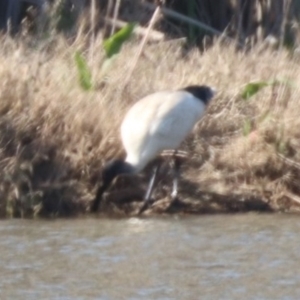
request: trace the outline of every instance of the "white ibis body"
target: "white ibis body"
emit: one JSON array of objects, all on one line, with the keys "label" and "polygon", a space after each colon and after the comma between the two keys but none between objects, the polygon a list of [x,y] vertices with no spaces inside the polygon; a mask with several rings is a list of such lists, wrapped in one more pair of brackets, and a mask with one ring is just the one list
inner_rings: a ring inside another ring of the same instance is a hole
[{"label": "white ibis body", "polygon": [[[204,114],[207,105],[214,95],[214,90],[207,86],[189,86],[179,90],[171,91],[163,91],[152,94],[145,97],[133,105],[125,116],[121,126],[121,136],[123,145],[127,155],[125,160],[113,160],[107,163],[103,169],[102,176],[102,183],[98,190],[95,198],[92,204],[91,211],[97,211],[102,198],[103,194],[115,177],[121,174],[130,173],[138,173],[151,161],[155,158],[164,150],[177,149],[185,138]],[[174,176],[172,198],[175,198],[177,194],[177,183],[179,171],[179,163],[175,161],[174,168]],[[149,185],[145,198],[145,206],[150,200],[158,168],[156,168]]]}]

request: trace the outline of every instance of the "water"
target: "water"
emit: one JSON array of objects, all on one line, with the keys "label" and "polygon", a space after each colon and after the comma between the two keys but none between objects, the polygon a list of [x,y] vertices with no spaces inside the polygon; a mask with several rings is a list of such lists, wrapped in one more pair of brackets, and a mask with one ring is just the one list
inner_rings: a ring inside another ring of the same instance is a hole
[{"label": "water", "polygon": [[0,222],[0,299],[54,299],[58,300],[109,299],[262,299],[300,299],[300,220],[299,216],[281,215],[248,215],[230,215],[141,219],[136,218],[115,220],[107,219],[84,219],[45,221],[19,220],[6,220]]}]

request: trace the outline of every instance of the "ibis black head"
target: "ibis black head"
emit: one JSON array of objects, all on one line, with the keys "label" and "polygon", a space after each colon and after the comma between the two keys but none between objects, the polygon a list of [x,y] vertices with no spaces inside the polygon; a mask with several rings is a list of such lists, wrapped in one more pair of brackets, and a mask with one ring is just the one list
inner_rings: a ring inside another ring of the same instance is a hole
[{"label": "ibis black head", "polygon": [[92,204],[91,210],[92,212],[96,212],[97,211],[99,206],[102,199],[103,194],[109,187],[112,182],[118,175],[128,173],[132,173],[133,171],[133,167],[129,164],[122,160],[112,160],[107,163],[104,167],[102,171],[102,183],[100,187],[98,188],[96,196]]},{"label": "ibis black head", "polygon": [[215,90],[212,88],[208,86],[204,85],[192,85],[184,88],[181,90],[188,92],[201,101],[202,101],[206,106],[215,94]]}]

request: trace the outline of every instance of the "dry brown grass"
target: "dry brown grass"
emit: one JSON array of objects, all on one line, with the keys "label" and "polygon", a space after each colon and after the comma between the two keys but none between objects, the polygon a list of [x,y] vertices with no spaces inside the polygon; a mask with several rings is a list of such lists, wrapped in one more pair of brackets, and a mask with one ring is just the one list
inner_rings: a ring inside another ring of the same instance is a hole
[{"label": "dry brown grass", "polygon": [[[69,215],[88,211],[89,202],[93,197],[102,166],[106,159],[124,155],[119,138],[119,126],[126,109],[135,101],[147,94],[158,90],[176,88],[189,84],[207,84],[217,87],[219,92],[210,107],[205,118],[199,124],[193,133],[182,146],[192,154],[185,164],[180,190],[181,202],[169,208],[167,199],[169,176],[163,176],[155,198],[160,200],[154,206],[153,211],[200,212],[217,212],[257,210],[280,210],[293,211],[298,210],[300,201],[298,180],[300,173],[300,151],[300,119],[298,115],[300,108],[298,84],[300,79],[297,60],[290,57],[287,52],[274,52],[257,48],[248,53],[236,52],[233,46],[217,43],[202,54],[195,49],[183,57],[180,45],[175,42],[163,42],[159,44],[148,45],[134,72],[128,87],[122,91],[122,81],[126,76],[138,47],[137,42],[127,44],[104,79],[100,71],[103,58],[100,38],[95,41],[94,57],[89,57],[89,49],[85,49],[97,87],[95,91],[85,92],[80,88],[73,57],[76,49],[84,49],[84,43],[77,39],[72,45],[58,37],[52,41],[29,46],[24,42],[2,37],[0,53],[0,160],[2,171],[0,175],[0,211],[2,216]],[[135,199],[139,200],[148,176],[138,176],[138,178],[120,178],[107,196],[102,209],[107,212],[133,213],[137,204],[129,201]],[[247,101],[241,100],[240,93],[247,82],[258,80],[271,80],[276,78],[292,80],[295,86],[280,85],[266,88]],[[251,123],[251,133],[245,136],[243,129],[246,121]],[[266,112],[270,112],[268,118],[262,119]]]}]

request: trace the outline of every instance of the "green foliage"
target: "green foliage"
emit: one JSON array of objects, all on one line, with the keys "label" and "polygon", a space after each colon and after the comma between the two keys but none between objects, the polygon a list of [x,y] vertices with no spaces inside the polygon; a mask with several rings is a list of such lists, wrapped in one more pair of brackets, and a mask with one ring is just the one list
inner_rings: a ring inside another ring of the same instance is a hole
[{"label": "green foliage", "polygon": [[279,141],[276,148],[277,148],[278,153],[285,155],[286,155],[287,151],[287,143],[284,141]]},{"label": "green foliage", "polygon": [[287,151],[287,139],[285,137],[285,125],[283,124],[281,124],[276,133],[275,147],[278,153],[285,155]]},{"label": "green foliage", "polygon": [[104,41],[104,48],[107,58],[110,58],[115,55],[119,53],[121,49],[123,44],[128,40],[129,40],[132,35],[135,25],[135,23],[129,23],[113,35]]},{"label": "green foliage", "polygon": [[293,81],[289,79],[284,78],[282,79],[276,79],[269,82],[269,85],[273,85],[271,86],[278,85],[284,85],[291,88],[297,87],[297,85]]},{"label": "green foliage", "polygon": [[259,81],[261,82],[255,82],[249,83],[245,86],[244,90],[243,90],[241,95],[244,100],[248,100],[249,98],[253,96],[257,93],[263,88],[269,85],[269,83],[264,81]]},{"label": "green foliage", "polygon": [[243,134],[244,136],[248,136],[251,132],[252,131],[252,127],[251,120],[250,119],[246,119],[243,125]]},{"label": "green foliage", "polygon": [[295,84],[291,81],[287,79],[274,79],[276,80],[268,81],[260,81],[249,83],[245,86],[241,94],[241,97],[245,100],[247,100],[256,94],[262,89],[267,86],[284,85],[291,87],[295,87]]},{"label": "green foliage", "polygon": [[81,53],[77,51],[75,54],[75,62],[77,67],[79,79],[79,83],[82,88],[87,91],[91,90],[93,87],[92,79],[92,75],[87,63],[85,59],[81,54]]},{"label": "green foliage", "polygon": [[[110,37],[104,41],[104,49],[106,54],[106,58],[103,63],[101,67],[101,71],[102,75],[106,75],[105,74],[111,65],[115,57],[120,51],[124,42],[126,42],[131,36],[133,32],[135,25],[134,23],[130,23],[125,26],[120,30]],[[78,50],[74,57],[77,68],[79,79],[79,83],[83,90],[87,91],[91,90],[94,86],[92,78],[92,73],[88,65],[86,60]]]},{"label": "green foliage", "polygon": [[116,56],[117,55],[113,56],[110,58],[105,59],[101,67],[101,73],[104,77],[107,72],[108,72],[112,65],[116,57]]},{"label": "green foliage", "polygon": [[257,121],[260,125],[261,124],[270,120],[271,119],[271,115],[270,110],[266,110],[268,111],[265,111],[262,115],[258,117]]}]

